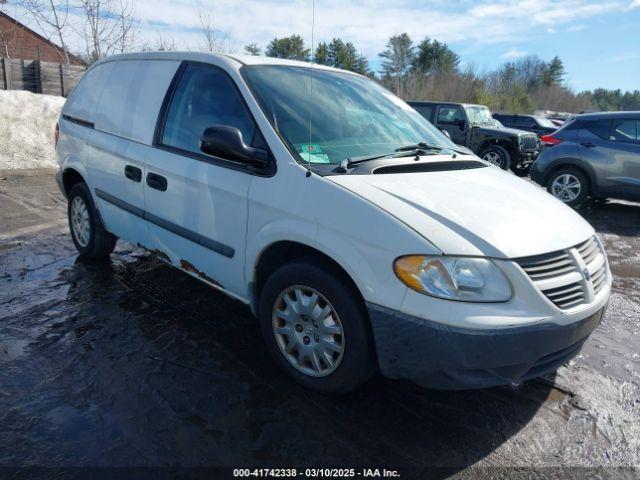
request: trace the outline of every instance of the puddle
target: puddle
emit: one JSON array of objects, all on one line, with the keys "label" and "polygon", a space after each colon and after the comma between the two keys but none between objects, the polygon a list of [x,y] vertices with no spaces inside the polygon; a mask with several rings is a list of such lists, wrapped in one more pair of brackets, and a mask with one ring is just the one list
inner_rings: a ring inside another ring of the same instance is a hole
[{"label": "puddle", "polygon": [[29,341],[25,340],[21,340],[16,338],[6,337],[0,339],[0,362],[7,361],[12,361],[20,357],[25,354],[25,349],[28,345]]}]

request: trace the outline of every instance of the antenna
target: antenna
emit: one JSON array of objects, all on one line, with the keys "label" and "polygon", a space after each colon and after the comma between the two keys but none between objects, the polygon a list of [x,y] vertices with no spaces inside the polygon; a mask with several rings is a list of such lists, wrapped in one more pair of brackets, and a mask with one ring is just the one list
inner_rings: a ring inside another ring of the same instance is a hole
[{"label": "antenna", "polygon": [[313,100],[313,77],[315,61],[314,39],[315,19],[315,0],[312,0],[312,14],[311,37],[311,55],[310,82],[310,92],[309,115],[309,139],[307,147],[307,168],[306,177],[310,177],[311,173],[311,163],[310,158],[311,154],[310,152],[312,137],[312,122]]}]

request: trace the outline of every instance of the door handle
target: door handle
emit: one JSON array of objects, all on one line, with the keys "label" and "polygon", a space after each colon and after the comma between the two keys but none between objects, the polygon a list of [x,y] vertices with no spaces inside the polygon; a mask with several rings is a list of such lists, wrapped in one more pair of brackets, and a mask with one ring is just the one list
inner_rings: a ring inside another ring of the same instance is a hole
[{"label": "door handle", "polygon": [[160,175],[151,172],[147,174],[146,181],[147,185],[152,188],[161,191],[167,191],[167,179]]},{"label": "door handle", "polygon": [[125,176],[129,179],[135,182],[140,183],[142,178],[142,171],[140,168],[130,165],[126,165],[124,171]]},{"label": "door handle", "polygon": [[587,141],[583,142],[580,142],[580,145],[589,148],[593,148],[597,146],[591,142]]}]

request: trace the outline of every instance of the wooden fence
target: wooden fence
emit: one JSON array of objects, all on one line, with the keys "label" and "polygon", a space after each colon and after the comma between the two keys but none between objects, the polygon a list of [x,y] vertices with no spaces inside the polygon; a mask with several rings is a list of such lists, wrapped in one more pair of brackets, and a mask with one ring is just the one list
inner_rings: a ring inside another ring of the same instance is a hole
[{"label": "wooden fence", "polygon": [[0,89],[9,90],[26,90],[36,93],[65,96],[66,97],[83,75],[87,67],[72,65],[67,65],[48,62],[0,58]]}]

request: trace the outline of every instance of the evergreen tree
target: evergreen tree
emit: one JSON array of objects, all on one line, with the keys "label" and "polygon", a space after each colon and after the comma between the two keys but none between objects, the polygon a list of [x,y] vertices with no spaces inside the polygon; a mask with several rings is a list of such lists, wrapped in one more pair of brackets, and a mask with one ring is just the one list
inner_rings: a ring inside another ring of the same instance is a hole
[{"label": "evergreen tree", "polygon": [[411,39],[407,33],[402,34],[390,37],[386,50],[379,54],[381,58],[381,67],[383,75],[393,81],[395,92],[402,96],[403,94],[403,78],[406,77],[415,61],[415,48]]},{"label": "evergreen tree", "polygon": [[562,81],[565,74],[565,71],[563,63],[560,58],[556,55],[553,59],[544,66],[542,73],[542,83],[547,86],[556,85],[560,85]]},{"label": "evergreen tree", "polygon": [[320,42],[316,48],[314,58],[315,63],[323,65],[329,65],[328,58],[328,47],[326,42]]},{"label": "evergreen tree", "polygon": [[432,40],[427,37],[417,46],[417,54],[414,61],[413,68],[417,71],[424,74],[435,73],[449,73],[457,71],[460,60],[459,56],[448,47],[446,43],[442,43],[437,40]]},{"label": "evergreen tree", "polygon": [[258,56],[261,54],[261,50],[256,43],[247,44],[244,48],[245,53],[249,55]]},{"label": "evergreen tree", "polygon": [[309,61],[310,50],[305,48],[304,41],[300,35],[292,35],[291,36],[282,38],[275,38],[270,42],[265,51],[266,56],[287,59],[305,61]]}]

